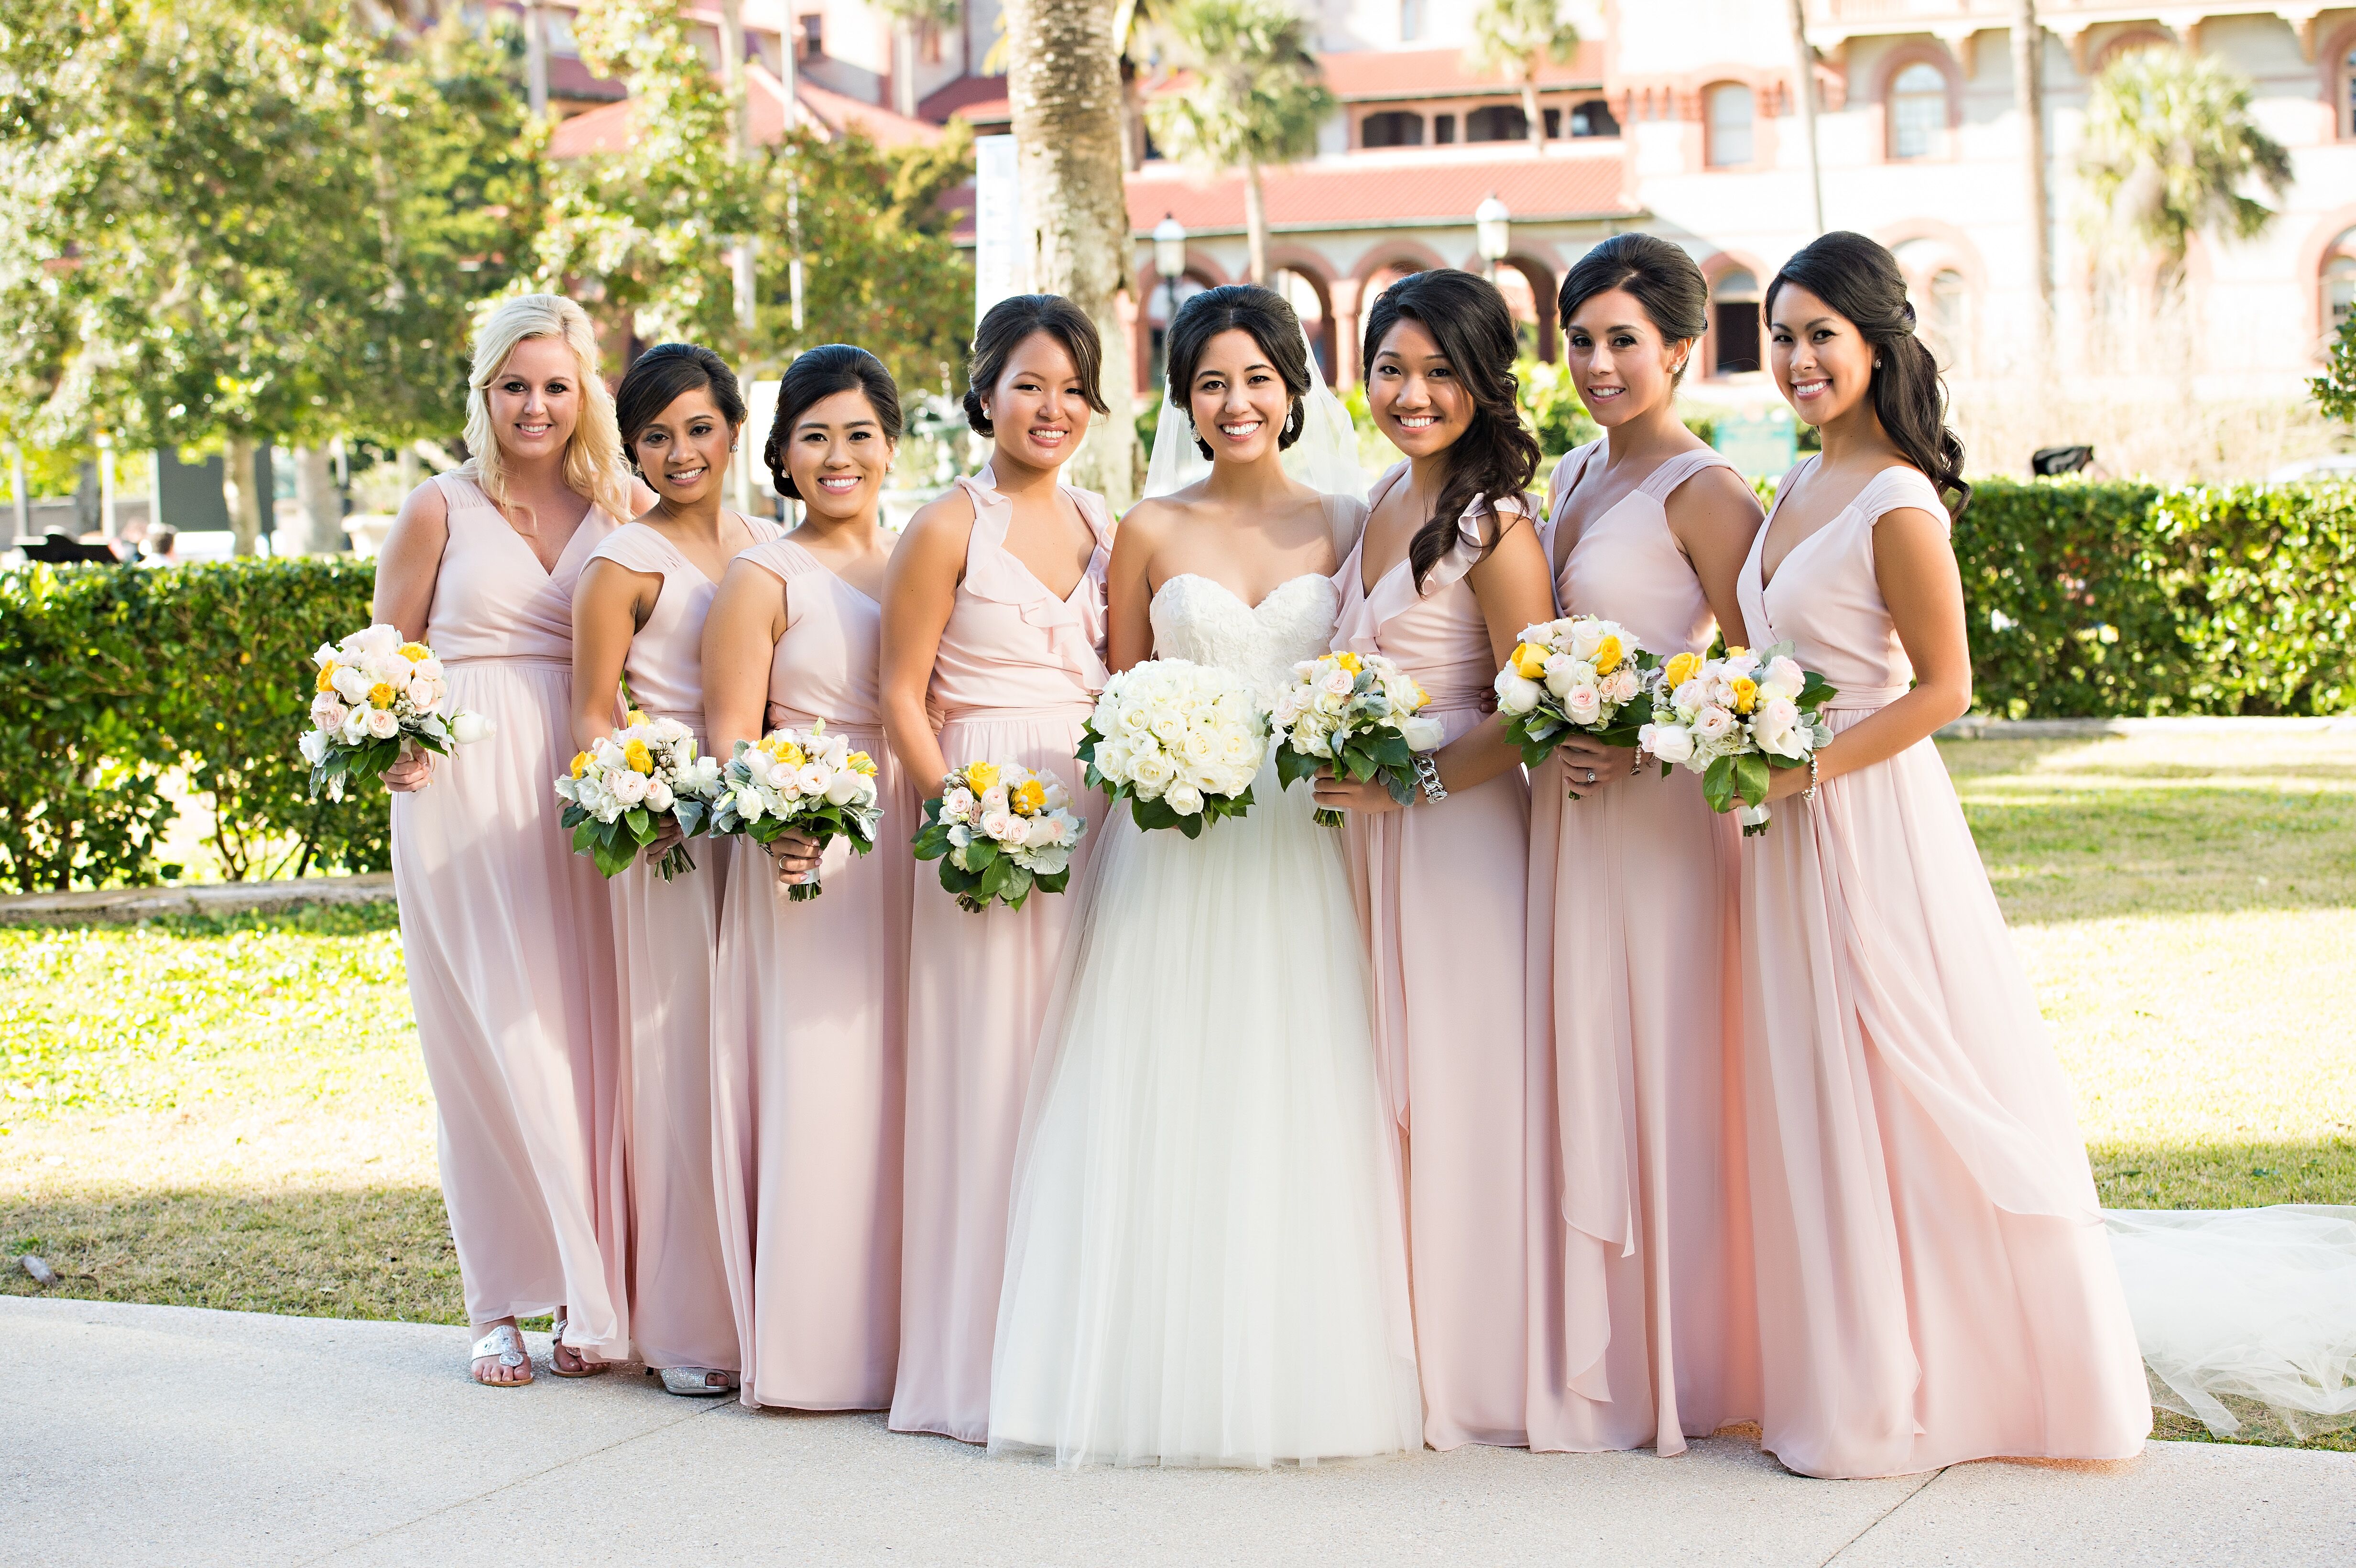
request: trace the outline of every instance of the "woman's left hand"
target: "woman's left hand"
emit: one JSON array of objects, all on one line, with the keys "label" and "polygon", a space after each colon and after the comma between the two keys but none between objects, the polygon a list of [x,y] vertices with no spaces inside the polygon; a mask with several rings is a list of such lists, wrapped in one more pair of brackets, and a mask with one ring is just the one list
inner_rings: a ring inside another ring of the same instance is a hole
[{"label": "woman's left hand", "polygon": [[1321,772],[1313,781],[1314,802],[1317,808],[1372,815],[1401,809],[1400,804],[1380,780],[1359,781],[1333,776],[1330,772]]},{"label": "woman's left hand", "polygon": [[764,848],[773,861],[778,882],[787,884],[803,881],[819,869],[820,855],[816,840],[799,830],[788,828]]},{"label": "woman's left hand", "polygon": [[[1789,798],[1804,793],[1810,787],[1811,771],[1804,761],[1796,766],[1771,769],[1767,799],[1771,802]],[[1820,756],[1818,768],[1821,773],[1822,760]]]}]

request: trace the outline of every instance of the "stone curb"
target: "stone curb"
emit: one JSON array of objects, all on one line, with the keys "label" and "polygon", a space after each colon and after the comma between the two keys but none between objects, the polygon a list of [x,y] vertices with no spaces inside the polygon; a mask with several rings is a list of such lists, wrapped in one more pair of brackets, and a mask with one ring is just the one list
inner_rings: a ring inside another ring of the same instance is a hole
[{"label": "stone curb", "polygon": [[244,912],[279,912],[309,903],[360,904],[393,899],[393,880],[390,872],[349,876],[316,877],[272,881],[159,888],[130,888],[16,895],[0,898],[0,924],[130,923],[169,915],[227,915]]}]

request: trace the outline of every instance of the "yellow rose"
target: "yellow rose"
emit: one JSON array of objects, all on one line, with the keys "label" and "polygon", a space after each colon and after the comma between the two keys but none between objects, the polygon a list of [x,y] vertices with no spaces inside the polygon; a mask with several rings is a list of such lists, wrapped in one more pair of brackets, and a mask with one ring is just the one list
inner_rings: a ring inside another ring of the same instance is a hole
[{"label": "yellow rose", "polygon": [[1606,634],[1600,641],[1592,662],[1599,675],[1609,675],[1622,663],[1623,651],[1620,638]]},{"label": "yellow rose", "polygon": [[1738,677],[1730,683],[1733,693],[1735,712],[1748,715],[1756,708],[1758,698],[1758,687],[1756,681],[1747,677]]},{"label": "yellow rose", "polygon": [[589,752],[584,751],[577,752],[572,762],[570,772],[572,777],[577,780],[583,776],[593,759]]},{"label": "yellow rose", "polygon": [[867,776],[873,776],[877,771],[876,764],[869,754],[862,751],[853,751],[845,758],[845,766],[851,771]]},{"label": "yellow rose", "polygon": [[772,754],[776,760],[789,766],[798,768],[806,764],[808,759],[803,751],[791,741],[781,741]]},{"label": "yellow rose", "polygon": [[1043,785],[1034,778],[1017,787],[1010,795],[1010,806],[1018,816],[1034,816],[1045,805],[1045,793]]},{"label": "yellow rose", "polygon": [[1419,709],[1430,702],[1429,695],[1420,686],[1410,679],[1409,683],[1415,693],[1414,708]]},{"label": "yellow rose", "polygon": [[647,715],[642,711],[633,708],[626,712],[626,727],[633,727],[643,726],[648,722]]},{"label": "yellow rose", "polygon": [[333,679],[337,667],[335,662],[329,661],[319,669],[315,688],[316,693],[330,693],[333,689]]},{"label": "yellow rose", "polygon": [[633,772],[650,776],[655,768],[650,752],[643,741],[632,739],[625,745],[624,753],[626,764]]},{"label": "yellow rose", "polygon": [[1343,651],[1332,656],[1336,665],[1355,675],[1361,672],[1363,667],[1360,657],[1354,652]]},{"label": "yellow rose", "polygon": [[430,647],[421,643],[412,642],[402,645],[399,651],[402,656],[412,663],[420,662],[431,656]]},{"label": "yellow rose", "polygon": [[968,765],[964,771],[968,787],[978,795],[986,793],[999,781],[1000,770],[997,765],[985,762],[977,762]]},{"label": "yellow rose", "polygon": [[389,709],[395,700],[394,689],[390,683],[379,682],[371,687],[368,694],[368,699],[372,707]]},{"label": "yellow rose", "polygon": [[1744,645],[1731,645],[1727,648],[1727,657],[1731,658],[1738,658],[1745,655],[1748,650]]},{"label": "yellow rose", "polygon": [[1549,650],[1530,642],[1521,642],[1515,650],[1510,662],[1516,674],[1526,679],[1537,680],[1544,678],[1546,663],[1550,655]]},{"label": "yellow rose", "polygon": [[1673,690],[1691,677],[1703,663],[1699,656],[1690,652],[1681,652],[1671,658],[1665,667],[1665,676],[1669,687]]}]

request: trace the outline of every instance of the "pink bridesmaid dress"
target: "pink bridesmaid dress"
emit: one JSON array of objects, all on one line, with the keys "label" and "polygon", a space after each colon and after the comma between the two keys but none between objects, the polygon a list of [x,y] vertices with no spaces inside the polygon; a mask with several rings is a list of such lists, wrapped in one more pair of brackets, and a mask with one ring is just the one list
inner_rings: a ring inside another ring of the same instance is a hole
[{"label": "pink bridesmaid dress", "polygon": [[877,695],[882,609],[795,541],[778,538],[739,554],[785,583],[787,626],[772,656],[765,728],[823,726],[875,759],[882,816],[876,846],[863,857],[838,840],[821,857],[819,898],[794,903],[762,851],[743,848],[726,890],[712,982],[712,1091],[720,1232],[741,1348],[743,1403],[816,1410],[882,1409],[891,1403],[896,1365],[900,1289],[905,985],[917,802],[884,742]]},{"label": "pink bridesmaid dress", "polygon": [[[713,1171],[710,985],[733,848],[725,840],[697,839],[690,847],[698,869],[664,882],[643,857],[611,880],[615,963],[624,1046],[624,1104],[632,1217],[631,1326],[639,1359],[648,1367],[739,1371],[738,1335],[724,1264]],[[624,671],[634,706],[649,717],[676,719],[703,739],[700,635],[717,586],[657,528],[634,521],[614,531],[595,553],[626,570],[663,579],[652,613],[632,639]],[[776,537],[777,526],[763,518],[744,519],[759,542]]]},{"label": "pink bridesmaid dress", "polygon": [[552,784],[571,761],[571,610],[577,577],[615,521],[592,507],[551,571],[473,481],[455,473],[435,478],[447,507],[447,538],[437,572],[424,637],[446,668],[453,706],[490,719],[492,736],[438,762],[426,789],[391,795],[391,853],[406,964],[423,1054],[436,1101],[440,1173],[471,1322],[570,1310],[565,1342],[593,1359],[626,1360],[629,1350],[616,1029],[606,896],[594,865],[573,853]]},{"label": "pink bridesmaid dress", "polygon": [[[1742,842],[1741,964],[1748,1141],[1764,1374],[1762,1444],[1794,1471],[1826,1477],[1888,1477],[1991,1456],[2112,1460],[2138,1453],[2151,1420],[2147,1384],[2068,1092],[1942,761],[1928,738],[1891,759],[1823,783],[1814,802],[1778,800],[1767,833]],[[1783,642],[1839,689],[1826,707],[1837,734],[1907,692],[1912,673],[1876,581],[1873,539],[1878,519],[1901,507],[1948,517],[1930,482],[1912,467],[1893,466],[1876,475],[1836,518],[1791,549],[1770,584],[1762,581],[1762,528],[1740,580],[1743,618],[1759,646]],[[1783,496],[1817,460],[1812,457],[1784,480]]]},{"label": "pink bridesmaid dress", "polygon": [[[1429,1441],[1433,1447],[1526,1444],[1527,1307],[1525,1215],[1525,961],[1529,788],[1519,766],[1442,802],[1349,819],[1347,843],[1370,952],[1377,1064],[1404,1143],[1410,1278]],[[1449,741],[1494,717],[1493,685],[1497,665],[1484,617],[1465,575],[1481,557],[1480,524],[1470,511],[1419,592],[1404,559],[1369,590],[1363,584],[1363,536],[1335,576],[1342,598],[1334,647],[1390,657],[1422,687]],[[1526,496],[1500,501],[1501,521],[1514,527],[1538,510]],[[1403,461],[1378,480],[1369,499],[1376,507],[1408,473]]]},{"label": "pink bridesmaid dress", "polygon": [[[1697,773],[1650,767],[1569,801],[1566,764],[1552,757],[1532,775],[1529,912],[1530,1444],[1535,1450],[1595,1451],[1652,1445],[1664,1456],[1683,1452],[1687,1438],[1759,1415],[1758,1360],[1742,1153],[1736,912],[1737,825],[1708,808]],[[1707,651],[1714,620],[1701,583],[1669,528],[1664,506],[1683,482],[1726,461],[1711,451],[1675,454],[1582,528],[1556,581],[1560,613],[1617,620],[1652,654]],[[1567,455],[1555,477],[1556,512],[1541,530],[1550,562],[1564,502],[1608,454],[1601,440]]]},{"label": "pink bridesmaid dress", "polygon": [[[907,1108],[899,1367],[889,1426],[980,1443],[987,1438],[991,1360],[1001,1284],[1014,1153],[1032,1065],[1072,907],[1070,895],[1033,893],[1022,910],[967,913],[938,886],[937,865],[916,866],[907,1029]],[[927,700],[944,757],[952,767],[977,761],[1012,762],[1063,780],[1091,827],[1073,862],[1076,878],[1103,824],[1099,797],[1085,793],[1076,752],[1083,725],[1104,682],[1105,586],[1113,525],[1100,496],[1064,486],[1098,540],[1087,570],[1069,595],[1060,600],[1004,547],[1012,508],[988,469],[959,483],[975,510],[963,578],[938,646]],[[909,781],[917,796],[937,794],[939,780]]]}]

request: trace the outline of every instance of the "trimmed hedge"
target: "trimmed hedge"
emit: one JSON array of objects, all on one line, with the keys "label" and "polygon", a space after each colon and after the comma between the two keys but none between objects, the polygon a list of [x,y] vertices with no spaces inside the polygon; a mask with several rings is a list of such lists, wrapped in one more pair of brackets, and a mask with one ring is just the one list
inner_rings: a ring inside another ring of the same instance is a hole
[{"label": "trimmed hedge", "polygon": [[[0,885],[20,891],[151,881],[178,874],[156,854],[176,809],[160,786],[172,769],[214,803],[213,847],[233,877],[312,869],[380,870],[389,864],[388,815],[380,791],[364,789],[344,803],[311,802],[299,755],[315,647],[368,624],[374,571],[368,562],[290,559],[155,570],[33,566],[0,575]],[[1983,481],[1954,536],[1965,586],[1979,710],[2004,717],[2139,716],[2173,713],[2331,714],[2356,706],[2356,485],[2165,488],[2142,482]]]},{"label": "trimmed hedge", "polygon": [[162,569],[30,566],[0,575],[0,884],[19,891],[153,881],[179,873],[156,855],[175,809],[160,789],[166,772],[182,768],[189,792],[210,795],[215,816],[211,841],[230,874],[240,879],[316,869],[372,870],[389,866],[389,818],[380,795],[364,791],[345,803],[311,802],[296,744],[305,722],[314,648],[369,623],[374,571],[369,563],[291,559]]}]

